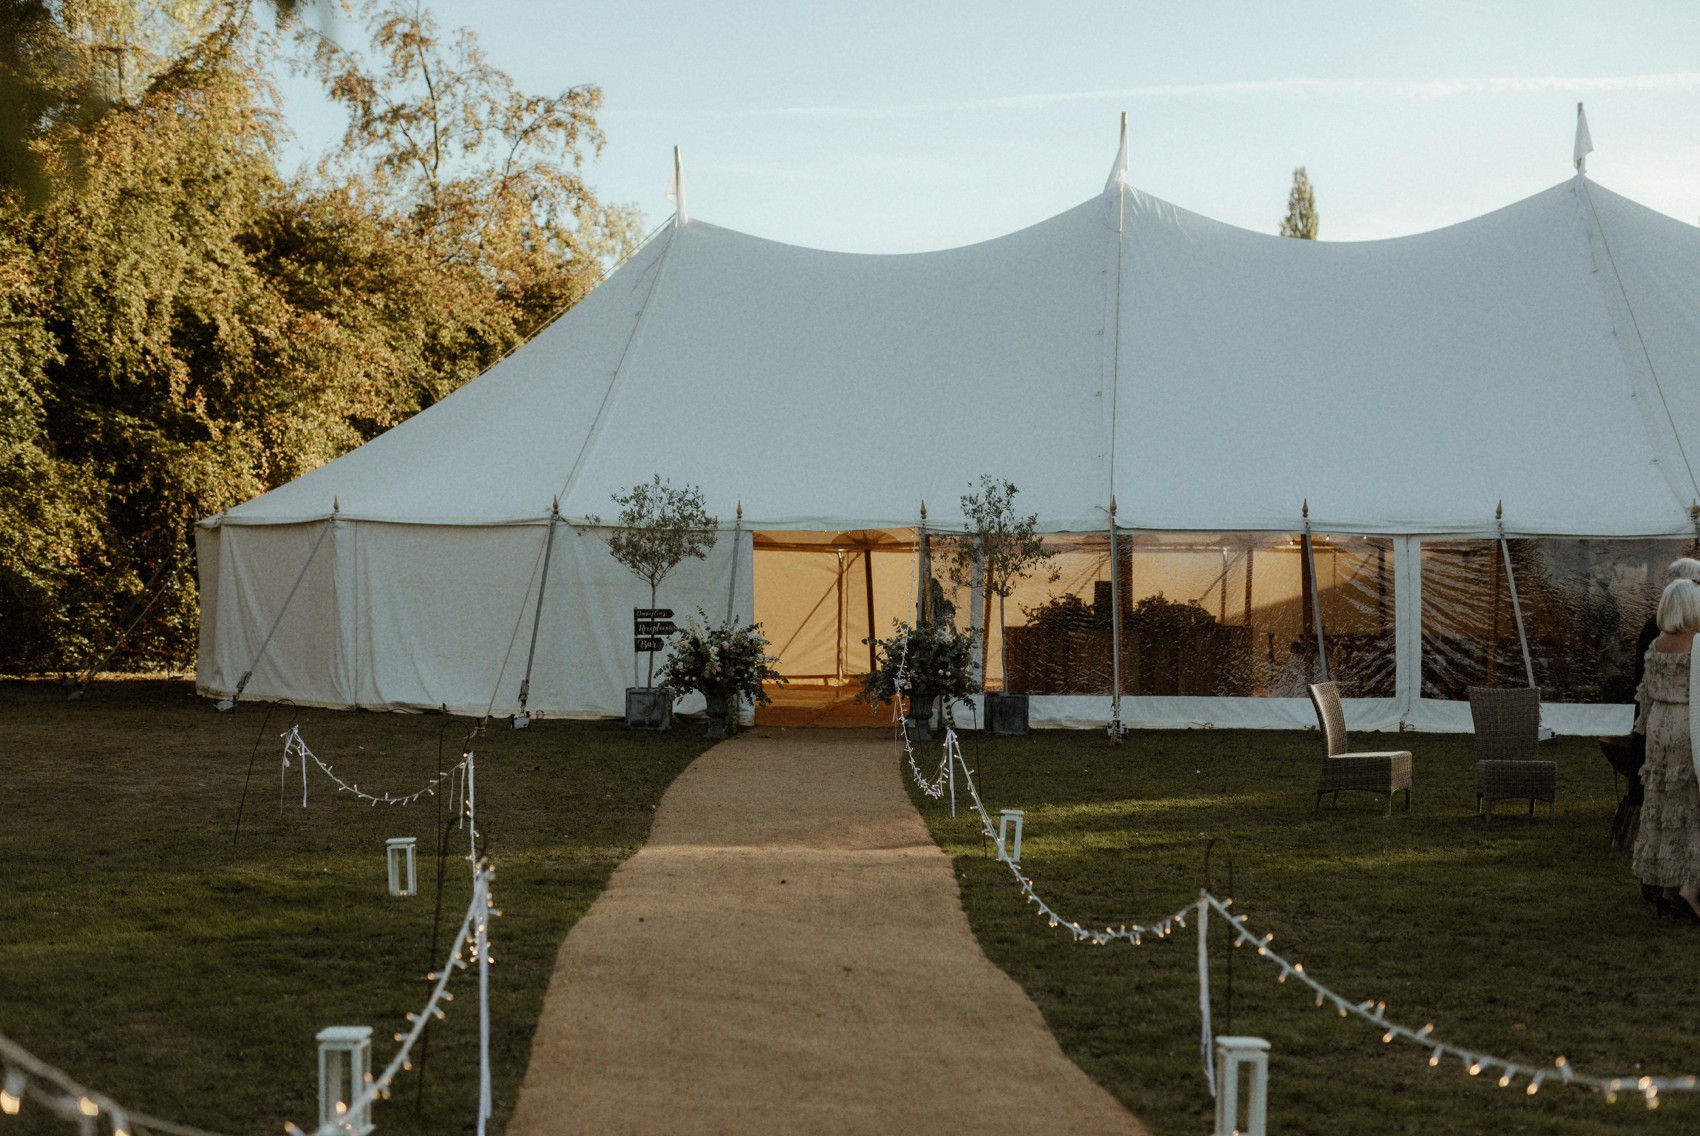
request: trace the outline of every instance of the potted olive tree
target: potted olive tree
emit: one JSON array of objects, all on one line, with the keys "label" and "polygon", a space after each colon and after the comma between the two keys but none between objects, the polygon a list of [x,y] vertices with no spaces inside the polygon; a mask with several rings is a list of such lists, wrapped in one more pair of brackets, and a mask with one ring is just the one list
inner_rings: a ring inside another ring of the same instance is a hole
[{"label": "potted olive tree", "polygon": [[[614,494],[612,498],[621,510],[605,540],[614,559],[649,585],[649,609],[655,611],[660,584],[686,558],[704,559],[716,543],[717,517],[707,514],[700,489],[689,485],[676,487],[656,474],[651,482],[641,482],[624,493]],[[626,690],[626,723],[631,728],[666,729],[671,723],[672,697],[654,686],[654,651],[649,649],[645,684]],[[600,518],[592,516],[588,520],[600,526]]]},{"label": "potted olive tree", "polygon": [[[1045,548],[1036,530],[1037,515],[1017,516],[1012,502],[1019,489],[1011,482],[982,474],[977,490],[961,496],[965,534],[954,539],[948,570],[952,584],[959,588],[978,586],[983,597],[982,627],[991,627],[992,600],[997,599],[997,624],[1000,634],[1000,671],[1008,678],[1004,629],[1005,603],[1019,582],[1055,554]],[[1028,693],[1005,691],[985,693],[985,727],[994,734],[1024,734],[1028,732]],[[990,635],[981,642],[981,674],[985,674]],[[1051,569],[1049,580],[1057,579],[1058,571]]]}]

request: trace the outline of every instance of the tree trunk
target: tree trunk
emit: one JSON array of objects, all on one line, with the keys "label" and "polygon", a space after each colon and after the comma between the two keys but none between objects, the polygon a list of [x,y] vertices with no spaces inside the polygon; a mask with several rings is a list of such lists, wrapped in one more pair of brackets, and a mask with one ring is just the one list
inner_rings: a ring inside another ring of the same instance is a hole
[{"label": "tree trunk", "polygon": [[[653,689],[654,658],[654,651],[647,652],[648,660],[645,686]],[[651,581],[651,597],[650,610],[654,611],[657,601],[657,582]]]}]

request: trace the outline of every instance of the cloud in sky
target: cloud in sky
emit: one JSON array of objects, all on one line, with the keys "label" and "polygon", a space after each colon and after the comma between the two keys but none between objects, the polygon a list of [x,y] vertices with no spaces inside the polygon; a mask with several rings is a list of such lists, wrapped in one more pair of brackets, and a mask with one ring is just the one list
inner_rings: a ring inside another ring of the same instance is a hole
[{"label": "cloud in sky", "polygon": [[1700,90],[1700,70],[1634,75],[1602,76],[1511,76],[1421,80],[1329,78],[1288,78],[1192,84],[1165,84],[1083,91],[1026,94],[950,102],[922,103],[899,107],[808,106],[769,108],[748,114],[857,119],[903,118],[930,114],[1006,110],[1041,109],[1061,104],[1132,99],[1257,96],[1288,94],[1353,94],[1417,100],[1432,100],[1468,96],[1636,91],[1679,92]]}]

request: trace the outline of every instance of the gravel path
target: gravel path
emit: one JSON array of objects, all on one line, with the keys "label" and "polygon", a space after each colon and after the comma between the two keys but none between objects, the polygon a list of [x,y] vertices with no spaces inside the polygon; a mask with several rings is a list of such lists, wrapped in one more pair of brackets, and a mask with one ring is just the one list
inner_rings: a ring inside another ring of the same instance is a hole
[{"label": "gravel path", "polygon": [[1093,1133],[1145,1133],[1144,1126],[1065,1058],[1033,1003],[981,953],[963,914],[950,861],[932,841],[901,783],[900,755],[888,732],[762,729],[717,746],[692,764],[663,797],[649,843],[616,871],[607,889],[562,944],[508,1136],[602,1134],[1054,1132],[1088,1126]]}]

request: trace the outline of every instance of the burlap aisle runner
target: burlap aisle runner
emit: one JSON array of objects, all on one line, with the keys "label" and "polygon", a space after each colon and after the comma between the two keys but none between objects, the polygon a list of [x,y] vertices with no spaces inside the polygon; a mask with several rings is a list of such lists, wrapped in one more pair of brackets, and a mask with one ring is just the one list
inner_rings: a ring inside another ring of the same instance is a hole
[{"label": "burlap aisle runner", "polygon": [[1139,1122],[1065,1058],[1033,1003],[982,954],[966,923],[949,860],[933,843],[902,788],[897,754],[888,732],[772,731],[723,743],[692,764],[661,801],[650,843],[615,873],[608,889],[564,940],[509,1136],[553,1136],[566,1133],[1037,1133],[1089,1126],[1093,1133],[1145,1133]]}]

